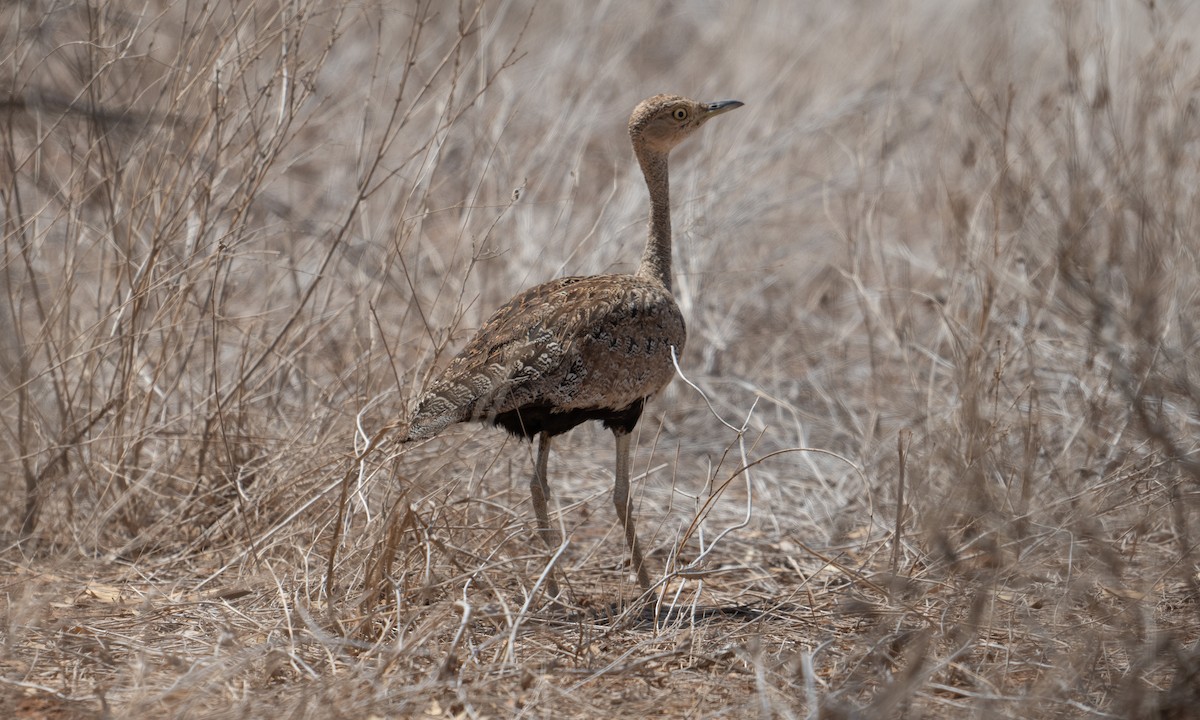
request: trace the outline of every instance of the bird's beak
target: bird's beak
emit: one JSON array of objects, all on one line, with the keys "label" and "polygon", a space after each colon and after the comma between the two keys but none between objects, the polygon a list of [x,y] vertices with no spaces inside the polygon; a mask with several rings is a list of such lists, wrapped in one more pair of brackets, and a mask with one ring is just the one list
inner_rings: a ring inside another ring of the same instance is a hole
[{"label": "bird's beak", "polygon": [[705,119],[711,118],[729,111],[744,106],[743,102],[735,100],[724,100],[722,101],[711,102],[702,104]]}]

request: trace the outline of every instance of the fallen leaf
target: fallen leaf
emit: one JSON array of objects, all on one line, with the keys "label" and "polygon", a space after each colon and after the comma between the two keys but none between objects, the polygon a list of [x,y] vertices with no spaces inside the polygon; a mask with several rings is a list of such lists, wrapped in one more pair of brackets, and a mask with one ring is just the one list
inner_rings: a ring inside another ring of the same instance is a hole
[{"label": "fallen leaf", "polygon": [[103,584],[87,584],[84,589],[83,594],[105,603],[120,603],[122,600],[122,592],[120,587]]}]

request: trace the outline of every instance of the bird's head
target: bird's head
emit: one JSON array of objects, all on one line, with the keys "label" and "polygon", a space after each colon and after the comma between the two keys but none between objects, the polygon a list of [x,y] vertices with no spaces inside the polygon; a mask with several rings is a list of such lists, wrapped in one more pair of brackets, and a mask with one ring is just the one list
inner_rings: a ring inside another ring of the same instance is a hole
[{"label": "bird's head", "polygon": [[668,153],[680,142],[696,131],[711,118],[742,106],[742,102],[734,100],[710,102],[700,102],[674,95],[657,95],[640,102],[630,117],[629,132],[635,147],[642,147],[656,153]]}]

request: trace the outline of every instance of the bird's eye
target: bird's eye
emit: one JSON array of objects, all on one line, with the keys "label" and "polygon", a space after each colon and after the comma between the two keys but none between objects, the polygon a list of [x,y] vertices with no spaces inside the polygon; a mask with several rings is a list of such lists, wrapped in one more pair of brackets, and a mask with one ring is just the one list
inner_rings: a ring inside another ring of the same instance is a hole
[{"label": "bird's eye", "polygon": [[684,108],[678,108],[673,111],[672,116],[678,121],[683,121],[687,119],[688,115],[688,111]]}]

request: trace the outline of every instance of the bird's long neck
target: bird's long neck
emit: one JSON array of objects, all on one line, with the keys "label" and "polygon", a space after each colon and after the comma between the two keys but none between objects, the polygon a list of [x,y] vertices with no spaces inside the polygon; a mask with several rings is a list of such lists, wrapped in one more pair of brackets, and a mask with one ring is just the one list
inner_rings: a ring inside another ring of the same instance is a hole
[{"label": "bird's long neck", "polygon": [[649,192],[651,204],[651,213],[648,239],[637,273],[639,277],[658,279],[669,292],[672,286],[671,277],[672,232],[671,225],[669,191],[668,154],[648,151],[638,153],[638,159],[642,169]]}]

